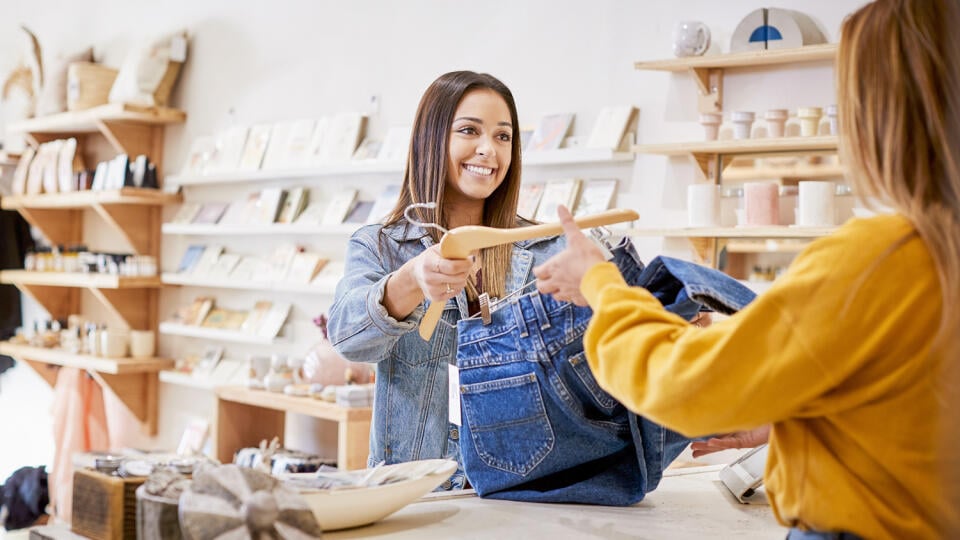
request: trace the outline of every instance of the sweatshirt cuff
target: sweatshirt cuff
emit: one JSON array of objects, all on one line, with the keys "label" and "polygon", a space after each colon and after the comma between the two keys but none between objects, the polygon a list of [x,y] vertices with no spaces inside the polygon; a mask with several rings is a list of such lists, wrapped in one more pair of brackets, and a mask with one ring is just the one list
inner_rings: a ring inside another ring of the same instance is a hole
[{"label": "sweatshirt cuff", "polygon": [[594,265],[585,273],[581,281],[580,288],[582,294],[592,308],[595,308],[599,301],[603,290],[610,286],[626,287],[628,286],[616,265],[610,262],[602,262]]}]

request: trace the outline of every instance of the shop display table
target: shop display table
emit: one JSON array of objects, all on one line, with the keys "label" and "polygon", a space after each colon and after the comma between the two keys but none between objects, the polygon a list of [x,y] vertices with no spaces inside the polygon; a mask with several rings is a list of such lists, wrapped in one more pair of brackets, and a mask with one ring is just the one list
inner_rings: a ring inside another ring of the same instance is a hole
[{"label": "shop display table", "polygon": [[349,408],[308,397],[298,397],[262,390],[253,390],[243,387],[230,386],[216,388],[217,402],[215,428],[214,455],[221,463],[231,463],[235,452],[241,448],[258,446],[261,440],[278,437],[283,441],[286,412],[297,413],[337,423],[338,445],[337,462],[340,469],[349,470],[366,468],[366,461],[369,450],[369,435],[372,409],[368,407],[358,408]]}]

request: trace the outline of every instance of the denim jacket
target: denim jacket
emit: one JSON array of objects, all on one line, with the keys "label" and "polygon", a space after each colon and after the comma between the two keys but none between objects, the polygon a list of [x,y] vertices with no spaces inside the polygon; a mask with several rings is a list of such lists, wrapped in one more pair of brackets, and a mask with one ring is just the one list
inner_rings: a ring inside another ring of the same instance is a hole
[{"label": "denim jacket", "polygon": [[[447,302],[442,318],[429,342],[423,341],[417,330],[426,308],[426,301],[403,320],[397,320],[388,314],[382,303],[387,277],[404,263],[435,244],[422,227],[395,225],[383,229],[385,237],[381,247],[381,225],[367,225],[352,235],[347,248],[344,276],[337,285],[334,302],[329,314],[328,332],[331,343],[340,354],[350,361],[376,363],[375,395],[368,463],[372,465],[383,460],[386,464],[441,457],[459,459],[457,428],[448,422],[448,364],[456,364],[456,321],[469,316],[465,291]],[[532,269],[566,247],[564,237],[558,236],[518,242],[513,245],[512,267],[507,277],[506,289],[509,293],[533,280]],[[462,483],[462,475],[454,480],[454,484]]]}]

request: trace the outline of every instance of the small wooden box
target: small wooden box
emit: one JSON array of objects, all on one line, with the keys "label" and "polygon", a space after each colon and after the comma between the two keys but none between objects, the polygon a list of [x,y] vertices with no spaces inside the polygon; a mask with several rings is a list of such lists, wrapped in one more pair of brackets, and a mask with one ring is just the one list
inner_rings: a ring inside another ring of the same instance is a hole
[{"label": "small wooden box", "polygon": [[74,474],[71,531],[77,534],[97,540],[136,540],[136,509],[137,503],[135,491],[145,481],[146,477],[123,478],[109,475],[90,469],[77,469]]}]

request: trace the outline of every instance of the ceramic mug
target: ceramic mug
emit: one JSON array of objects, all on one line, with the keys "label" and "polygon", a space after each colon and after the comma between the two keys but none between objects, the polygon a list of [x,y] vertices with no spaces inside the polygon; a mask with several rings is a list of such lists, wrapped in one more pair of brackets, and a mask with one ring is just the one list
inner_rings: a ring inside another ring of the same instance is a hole
[{"label": "ceramic mug", "polygon": [[680,57],[699,56],[704,54],[709,47],[711,38],[710,31],[708,27],[703,23],[698,21],[682,21],[676,24],[674,32],[674,40],[673,49],[675,56]]},{"label": "ceramic mug", "polygon": [[100,355],[109,358],[122,358],[127,356],[127,352],[129,335],[126,331],[106,329],[100,332]]},{"label": "ceramic mug", "polygon": [[154,356],[155,352],[155,336],[153,331],[147,330],[131,330],[130,335],[130,353],[133,358],[150,358]]},{"label": "ceramic mug", "polygon": [[720,187],[714,184],[702,183],[698,183],[688,186],[688,226],[693,227],[713,227],[719,225],[720,217]]}]

